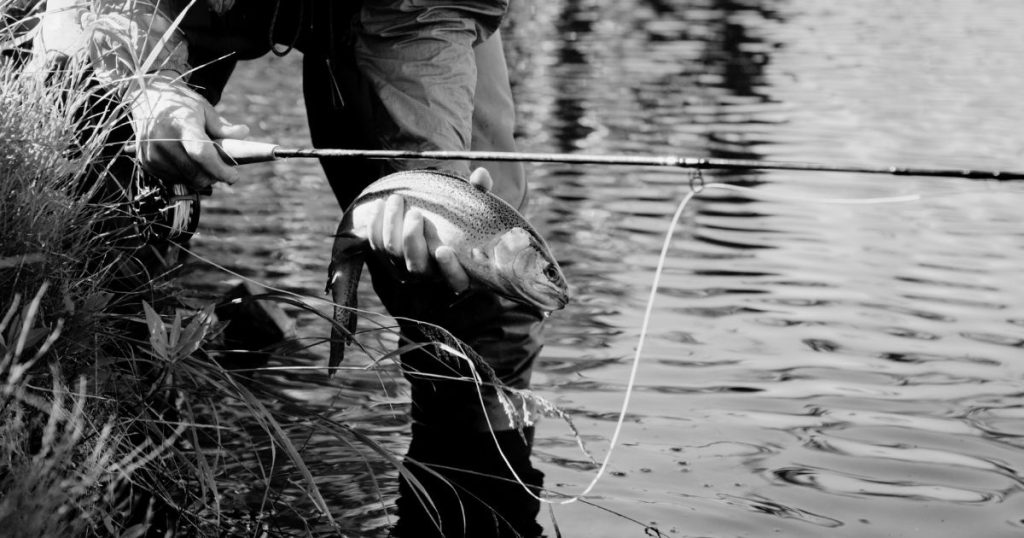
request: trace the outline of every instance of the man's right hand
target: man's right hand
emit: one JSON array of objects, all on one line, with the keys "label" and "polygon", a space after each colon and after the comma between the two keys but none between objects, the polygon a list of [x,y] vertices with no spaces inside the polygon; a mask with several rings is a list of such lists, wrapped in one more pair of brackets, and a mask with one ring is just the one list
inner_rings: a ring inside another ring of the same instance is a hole
[{"label": "man's right hand", "polygon": [[144,170],[168,182],[183,183],[197,190],[208,187],[218,181],[233,183],[239,178],[237,170],[223,159],[215,147],[213,139],[226,138],[245,138],[250,130],[244,125],[235,125],[222,118],[209,102],[190,88],[174,73],[160,73],[146,80],[144,87],[136,89],[128,94],[138,145],[138,157]]},{"label": "man's right hand", "polygon": [[[426,226],[421,211],[415,208],[406,209],[405,202],[401,195],[391,194],[384,202],[378,205],[378,212],[370,230],[369,244],[372,250],[392,261],[389,267],[394,268],[394,277],[403,280],[410,277],[414,279],[443,279],[456,295],[467,291],[471,286],[470,278],[457,258],[453,247],[443,244],[432,226]],[[480,191],[489,192],[494,188],[494,181],[486,168],[476,168],[470,175],[469,182]]]}]

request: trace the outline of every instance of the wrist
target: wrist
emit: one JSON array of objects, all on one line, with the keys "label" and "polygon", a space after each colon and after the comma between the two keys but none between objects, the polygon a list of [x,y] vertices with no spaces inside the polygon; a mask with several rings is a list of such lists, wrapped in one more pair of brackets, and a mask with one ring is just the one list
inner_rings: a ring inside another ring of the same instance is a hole
[{"label": "wrist", "polygon": [[170,89],[178,90],[188,88],[184,75],[179,71],[172,69],[161,69],[144,74],[132,77],[129,79],[125,95],[129,99],[138,97],[144,92],[148,90],[153,90],[162,91]]},{"label": "wrist", "polygon": [[186,81],[184,73],[180,70],[168,68],[162,68],[148,72],[145,77],[158,80],[170,82],[180,81],[181,83],[185,83]]}]

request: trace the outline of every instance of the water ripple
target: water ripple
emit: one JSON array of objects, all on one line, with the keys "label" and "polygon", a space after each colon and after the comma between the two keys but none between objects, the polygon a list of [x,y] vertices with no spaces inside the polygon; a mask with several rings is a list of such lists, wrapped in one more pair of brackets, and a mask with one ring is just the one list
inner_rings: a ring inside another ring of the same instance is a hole
[{"label": "water ripple", "polygon": [[877,480],[842,474],[834,471],[802,467],[791,467],[774,470],[771,474],[779,480],[794,485],[816,489],[826,493],[859,497],[894,497],[911,500],[930,502],[972,503],[981,503],[1002,499],[997,493],[976,491],[949,486]]},{"label": "water ripple", "polygon": [[835,528],[843,525],[842,521],[781,504],[766,498],[758,497],[739,497],[724,495],[720,497],[726,502],[747,510],[765,514],[779,518],[795,520],[826,528]]}]

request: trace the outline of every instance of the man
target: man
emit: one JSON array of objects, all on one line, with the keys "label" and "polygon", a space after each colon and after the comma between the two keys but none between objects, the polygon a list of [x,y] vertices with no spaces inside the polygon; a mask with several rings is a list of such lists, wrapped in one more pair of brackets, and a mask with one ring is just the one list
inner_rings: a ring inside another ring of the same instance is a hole
[{"label": "man", "polygon": [[[511,96],[498,28],[505,11],[504,0],[368,0],[345,2],[326,0],[150,0],[51,0],[36,45],[39,58],[81,55],[87,50],[98,80],[121,86],[130,109],[142,168],[164,180],[201,188],[239,180],[239,172],[222,159],[211,140],[246,137],[248,128],[228,122],[213,108],[236,62],[270,52],[285,53],[294,47],[303,53],[304,92],[313,144],[318,147],[425,150],[514,150]],[[540,504],[512,479],[501,453],[537,494],[543,478],[529,463],[533,429],[516,430],[500,407],[494,389],[450,379],[452,365],[422,350],[403,355],[403,368],[413,390],[413,437],[400,486],[396,536],[537,536],[541,531],[535,520]],[[448,246],[428,252],[420,218],[396,197],[383,204],[380,233],[388,238],[371,267],[375,289],[392,315],[437,323],[471,346],[503,383],[526,389],[539,344],[540,312],[484,291],[468,291],[469,280]],[[323,161],[323,168],[342,209],[369,183],[388,172],[432,166],[469,177],[469,162],[339,162]],[[521,165],[493,163],[494,181],[486,170],[475,170],[472,180],[520,208],[525,202],[526,188]],[[416,341],[426,339],[414,323],[403,323],[403,333]],[[479,405],[477,390],[484,390],[484,406]]]}]

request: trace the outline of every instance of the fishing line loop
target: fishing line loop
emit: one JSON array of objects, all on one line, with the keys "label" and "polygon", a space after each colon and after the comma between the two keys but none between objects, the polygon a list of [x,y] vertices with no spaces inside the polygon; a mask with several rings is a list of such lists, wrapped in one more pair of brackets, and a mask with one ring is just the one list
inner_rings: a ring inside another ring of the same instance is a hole
[{"label": "fishing line loop", "polygon": [[[277,26],[279,12],[280,8],[281,0],[276,0],[274,4],[274,9],[272,15],[268,37],[270,46],[270,50],[275,56],[284,57],[293,50],[300,36],[301,31],[301,27],[296,28],[290,42],[284,49],[279,49],[274,36]],[[301,22],[304,17],[304,2],[299,2],[299,19]]]},{"label": "fishing line loop", "polygon": [[[680,201],[665,232],[660,253],[656,264],[649,294],[643,314],[636,345],[625,387],[622,402],[608,448],[599,467],[589,483],[580,493],[572,496],[558,494],[564,498],[558,500],[543,498],[530,491],[528,485],[520,478],[504,453],[499,449],[499,453],[511,475],[537,501],[551,505],[563,505],[576,502],[589,495],[607,471],[615,450],[619,445],[619,441],[636,384],[643,351],[654,314],[654,306],[675,231],[689,203],[706,189],[717,189],[744,193],[753,197],[773,199],[798,203],[839,204],[862,204],[867,205],[921,201],[922,196],[918,194],[903,196],[868,198],[810,198],[766,193],[747,187],[715,182],[706,184],[699,168],[693,168],[690,179],[690,192],[686,193]],[[496,446],[498,441],[489,418],[484,414]],[[648,527],[656,532],[661,532],[655,527]],[[480,403],[484,405],[481,394]]]}]

